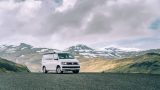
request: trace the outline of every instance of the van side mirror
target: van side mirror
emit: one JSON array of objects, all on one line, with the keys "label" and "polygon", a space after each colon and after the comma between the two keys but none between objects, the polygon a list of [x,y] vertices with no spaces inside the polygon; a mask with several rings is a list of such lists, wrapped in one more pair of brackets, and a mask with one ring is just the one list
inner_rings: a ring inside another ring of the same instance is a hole
[{"label": "van side mirror", "polygon": [[54,60],[58,60],[58,55],[56,54],[54,54]]}]

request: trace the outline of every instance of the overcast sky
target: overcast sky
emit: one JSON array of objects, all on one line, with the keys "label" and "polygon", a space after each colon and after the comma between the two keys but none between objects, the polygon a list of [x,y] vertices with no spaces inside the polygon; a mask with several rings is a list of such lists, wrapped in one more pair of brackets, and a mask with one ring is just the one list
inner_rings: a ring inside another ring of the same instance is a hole
[{"label": "overcast sky", "polygon": [[10,44],[17,45],[22,42],[30,44],[36,47],[45,47],[50,48],[63,49],[73,45],[80,44],[85,44],[90,46],[99,48],[113,46],[117,47],[132,48],[147,49],[156,48],[160,48],[160,11],[159,13],[160,5],[160,0],[0,0],[0,44]]}]

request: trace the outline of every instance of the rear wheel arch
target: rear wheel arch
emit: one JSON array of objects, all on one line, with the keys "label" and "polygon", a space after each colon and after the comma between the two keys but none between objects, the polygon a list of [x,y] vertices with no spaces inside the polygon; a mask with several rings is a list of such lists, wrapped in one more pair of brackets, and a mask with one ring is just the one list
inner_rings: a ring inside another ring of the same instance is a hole
[{"label": "rear wheel arch", "polygon": [[46,70],[46,66],[42,66],[42,71],[45,67]]},{"label": "rear wheel arch", "polygon": [[43,66],[42,69],[43,73],[48,73],[48,71],[47,71],[45,66]]},{"label": "rear wheel arch", "polygon": [[43,69],[45,66],[42,66]]}]

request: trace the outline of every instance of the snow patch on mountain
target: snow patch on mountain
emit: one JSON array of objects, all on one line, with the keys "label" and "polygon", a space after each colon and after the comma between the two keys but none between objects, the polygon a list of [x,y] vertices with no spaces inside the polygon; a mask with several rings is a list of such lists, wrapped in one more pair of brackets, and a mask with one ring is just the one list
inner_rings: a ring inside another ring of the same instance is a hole
[{"label": "snow patch on mountain", "polygon": [[26,57],[25,56],[25,55],[21,55],[20,58]]},{"label": "snow patch on mountain", "polygon": [[5,51],[7,53],[12,53],[16,52],[16,48],[10,48]]},{"label": "snow patch on mountain", "polygon": [[42,49],[39,51],[35,51],[38,52],[45,52],[49,50],[50,49]]},{"label": "snow patch on mountain", "polygon": [[79,45],[81,44],[74,46],[68,48],[67,50],[68,52],[72,52],[72,53],[81,55],[85,57],[91,57],[89,58],[95,57],[99,57],[114,58],[120,58],[126,55],[127,55],[128,52],[134,52],[139,51],[139,49],[133,48],[127,48],[129,49],[125,48],[121,48],[111,47],[106,47],[102,49],[103,48],[95,49],[94,49],[85,45]]},{"label": "snow patch on mountain", "polygon": [[21,50],[23,50],[27,48],[28,47],[25,47],[21,48]]}]

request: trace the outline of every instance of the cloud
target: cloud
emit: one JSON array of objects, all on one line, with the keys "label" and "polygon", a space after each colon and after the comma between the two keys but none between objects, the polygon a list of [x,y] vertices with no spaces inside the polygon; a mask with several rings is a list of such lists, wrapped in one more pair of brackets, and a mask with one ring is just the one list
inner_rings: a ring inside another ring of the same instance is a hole
[{"label": "cloud", "polygon": [[[132,0],[128,1],[124,0],[0,0],[0,32],[1,30],[0,37],[2,42],[6,43],[10,42],[15,43],[25,42],[37,46],[46,47],[57,48],[61,49],[71,45],[81,43],[89,45],[93,43],[108,42],[112,43],[116,41],[122,40],[147,38],[151,38],[154,36],[158,37],[157,35],[160,31],[151,31],[149,27],[160,15],[158,8],[160,8],[160,4],[159,0]],[[55,43],[57,44],[52,44]]]},{"label": "cloud", "polygon": [[[56,12],[62,12],[69,9],[72,9],[77,1],[78,0],[68,0],[70,1],[66,0],[63,0],[63,4],[60,6],[56,8]],[[62,0],[58,0],[56,1],[60,1]]]},{"label": "cloud", "polygon": [[111,29],[112,31],[111,22],[105,15],[101,14],[95,14],[93,17],[93,18],[88,24],[87,28],[85,29],[87,34],[95,34],[99,33],[103,34],[104,33],[108,33]]}]

